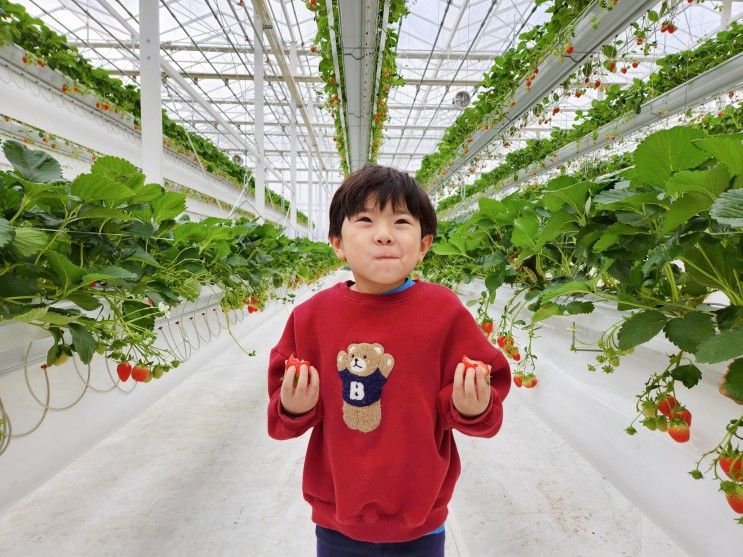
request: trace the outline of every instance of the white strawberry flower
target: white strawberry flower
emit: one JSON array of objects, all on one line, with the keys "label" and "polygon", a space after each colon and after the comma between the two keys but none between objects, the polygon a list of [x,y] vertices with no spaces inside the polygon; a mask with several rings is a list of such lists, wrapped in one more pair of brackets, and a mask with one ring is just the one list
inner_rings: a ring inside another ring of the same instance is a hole
[{"label": "white strawberry flower", "polygon": [[170,306],[167,305],[163,302],[159,302],[158,305],[158,310],[162,312],[165,316],[169,318],[170,316]]}]

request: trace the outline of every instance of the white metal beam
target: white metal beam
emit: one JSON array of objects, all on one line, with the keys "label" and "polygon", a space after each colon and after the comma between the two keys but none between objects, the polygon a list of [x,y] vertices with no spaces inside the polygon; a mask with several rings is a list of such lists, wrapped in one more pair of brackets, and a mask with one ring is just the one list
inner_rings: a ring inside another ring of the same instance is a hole
[{"label": "white metal beam", "polygon": [[141,91],[140,98],[142,150],[142,168],[148,183],[163,184],[163,137],[161,111],[161,97],[159,31],[159,12],[158,5],[147,0],[139,0],[140,18],[140,31],[139,35],[141,44],[140,52],[141,81],[140,87]]}]

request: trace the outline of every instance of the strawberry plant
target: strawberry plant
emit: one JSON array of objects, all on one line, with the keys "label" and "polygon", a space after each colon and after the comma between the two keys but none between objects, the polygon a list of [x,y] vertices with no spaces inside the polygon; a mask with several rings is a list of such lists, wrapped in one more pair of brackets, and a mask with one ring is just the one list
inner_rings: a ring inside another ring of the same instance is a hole
[{"label": "strawberry plant", "polygon": [[[481,277],[486,288],[472,304],[481,304],[486,312],[499,286],[512,283],[514,296],[506,301],[495,341],[505,351],[511,350],[514,326],[527,330],[530,340],[521,360],[530,361],[531,343],[541,320],[593,312],[596,300],[613,304],[622,318],[601,335],[597,362],[607,374],[619,369],[622,357],[662,333],[676,348],[664,370],[653,370],[637,400],[638,419],[647,429],[665,432],[678,443],[690,440],[693,413],[704,411],[685,407],[682,389],[694,389],[704,374],[699,364],[728,365],[720,386],[721,395],[743,405],[743,285],[740,281],[743,218],[740,189],[743,172],[743,144],[738,134],[711,135],[700,127],[687,126],[664,130],[648,136],[629,157],[630,167],[598,179],[562,175],[540,186],[527,188],[499,199],[480,199],[478,211],[465,220],[443,223],[429,259],[424,260],[424,271],[431,280],[454,283]],[[529,367],[516,367],[523,387],[534,372],[533,361]],[[717,306],[706,303],[709,295],[723,293],[726,303]],[[712,453],[721,455],[732,434]],[[530,323],[518,317],[528,311]],[[716,126],[724,120],[712,119],[709,123]],[[636,432],[631,424],[627,433]]]},{"label": "strawberry plant", "polygon": [[88,172],[69,182],[63,179],[58,161],[41,151],[31,151],[18,142],[6,141],[2,149],[15,170],[0,173],[0,322],[10,319],[47,329],[53,340],[45,366],[62,364],[75,352],[83,363],[89,363],[97,352],[117,362],[117,372],[123,382],[132,361],[131,377],[145,382],[180,364],[177,355],[156,345],[155,320],[166,315],[169,308],[198,298],[204,285],[210,285],[222,291],[221,305],[223,310],[240,308],[247,296],[266,301],[269,292],[299,274],[312,280],[319,273],[338,266],[330,247],[303,239],[291,240],[269,223],[208,218],[196,223],[184,218],[185,199],[182,194],[166,191],[158,184],[145,184],[145,177],[130,162],[113,157],[99,157]]},{"label": "strawberry plant", "polygon": [[[54,32],[40,20],[29,15],[23,6],[4,0],[0,0],[0,46],[14,43],[28,52],[23,58],[24,63],[45,67],[61,72],[72,81],[62,92],[69,95],[70,85],[74,93],[93,93],[100,99],[95,108],[103,112],[125,113],[130,115],[135,130],[139,130],[140,112],[140,91],[134,84],[123,85],[120,80],[110,77],[105,70],[93,67],[78,51],[76,47],[68,45],[65,37]],[[240,189],[247,181],[249,193],[255,196],[255,182],[249,170],[234,163],[229,156],[208,139],[186,129],[172,120],[167,114],[163,113],[162,122],[165,145],[169,148],[176,148],[189,155],[195,151],[196,158],[203,160],[205,170],[229,180]],[[276,207],[284,205],[287,201],[271,190],[266,189],[266,199]],[[298,221],[306,225],[309,221],[304,213],[297,212]]]},{"label": "strawberry plant", "polygon": [[[554,128],[549,139],[532,140],[522,149],[508,153],[503,164],[480,176],[473,184],[466,187],[465,197],[492,187],[515,174],[536,160],[542,160],[562,147],[590,134],[623,114],[630,114],[647,102],[740,53],[743,49],[743,26],[734,22],[730,27],[691,49],[680,53],[668,55],[656,61],[660,69],[652,74],[644,81],[637,80],[625,90],[615,86],[607,91],[606,98],[602,100],[594,100],[587,111],[578,110],[576,121],[571,129]],[[437,206],[439,213],[462,201],[461,195],[453,195],[440,201]],[[732,132],[740,128],[742,108],[737,106],[734,119],[724,131]],[[602,85],[599,79],[587,86],[598,88]],[[726,110],[720,117],[732,113]]]}]

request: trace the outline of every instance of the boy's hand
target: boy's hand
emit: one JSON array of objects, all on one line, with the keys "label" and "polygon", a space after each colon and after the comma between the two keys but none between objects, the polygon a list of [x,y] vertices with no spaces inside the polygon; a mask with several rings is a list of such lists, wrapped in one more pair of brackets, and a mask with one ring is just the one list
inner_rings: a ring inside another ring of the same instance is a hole
[{"label": "boy's hand", "polygon": [[311,410],[317,404],[319,397],[319,376],[317,370],[312,366],[308,366],[303,364],[298,371],[296,385],[294,380],[295,378],[296,366],[292,365],[286,369],[281,388],[280,398],[282,406],[286,413],[295,416],[303,414]]},{"label": "boy's hand", "polygon": [[473,418],[481,414],[485,411],[489,404],[491,395],[491,388],[488,380],[489,374],[489,370],[481,365],[476,368],[468,367],[465,372],[465,367],[464,363],[459,363],[456,368],[454,377],[452,397],[453,404],[460,414],[466,418]]}]

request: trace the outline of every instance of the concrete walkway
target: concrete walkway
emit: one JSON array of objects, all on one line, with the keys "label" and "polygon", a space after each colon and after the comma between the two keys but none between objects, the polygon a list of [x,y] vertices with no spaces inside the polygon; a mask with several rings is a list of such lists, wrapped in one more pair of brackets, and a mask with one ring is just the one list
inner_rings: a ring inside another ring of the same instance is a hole
[{"label": "concrete walkway", "polygon": [[[314,528],[309,519],[310,509],[301,497],[301,474],[308,435],[281,443],[266,436],[266,365],[269,351],[279,338],[292,306],[275,304],[257,327],[245,321],[237,329],[244,346],[257,354],[250,359],[227,337],[216,340],[225,344],[222,357],[198,372],[0,516],[0,556],[185,556],[314,556]],[[680,556],[684,553],[595,470],[518,401],[530,393],[515,389],[507,400],[503,432],[491,440],[456,437],[464,466],[447,523],[447,556],[495,556]],[[342,271],[326,284],[349,276]],[[307,288],[298,301],[314,294]]]}]

